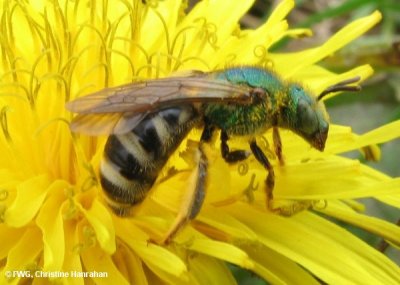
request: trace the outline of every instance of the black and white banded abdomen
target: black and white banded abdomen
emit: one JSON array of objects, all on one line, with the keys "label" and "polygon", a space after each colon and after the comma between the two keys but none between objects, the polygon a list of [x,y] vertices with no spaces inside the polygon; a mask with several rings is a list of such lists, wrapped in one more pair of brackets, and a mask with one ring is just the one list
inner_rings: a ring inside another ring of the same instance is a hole
[{"label": "black and white banded abdomen", "polygon": [[184,105],[166,108],[148,115],[136,126],[128,133],[121,135],[110,135],[104,149],[104,156],[100,168],[100,177],[102,186],[109,204],[114,211],[121,216],[129,214],[129,209],[134,205],[142,201],[155,181],[160,171],[167,161],[170,156],[180,144],[197,121],[199,117],[195,108],[190,105]]}]

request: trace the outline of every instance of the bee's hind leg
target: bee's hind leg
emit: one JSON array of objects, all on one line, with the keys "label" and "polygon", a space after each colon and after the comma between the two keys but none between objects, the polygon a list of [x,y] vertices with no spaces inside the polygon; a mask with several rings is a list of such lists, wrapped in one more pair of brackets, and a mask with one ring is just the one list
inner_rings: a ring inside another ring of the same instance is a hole
[{"label": "bee's hind leg", "polygon": [[187,182],[188,187],[183,196],[180,209],[179,210],[177,216],[167,232],[161,242],[163,244],[168,244],[174,236],[183,226],[196,217],[200,210],[204,200],[205,196],[208,163],[207,158],[202,148],[202,144],[201,141],[199,146],[195,152],[195,159],[196,165],[191,174],[188,183]]}]

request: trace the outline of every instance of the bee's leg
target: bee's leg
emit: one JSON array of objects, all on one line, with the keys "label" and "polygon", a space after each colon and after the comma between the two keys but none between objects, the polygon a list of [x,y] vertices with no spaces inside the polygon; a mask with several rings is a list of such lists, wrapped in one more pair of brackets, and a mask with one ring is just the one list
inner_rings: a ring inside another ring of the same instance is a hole
[{"label": "bee's leg", "polygon": [[229,138],[226,132],[227,131],[221,130],[221,137],[220,135],[221,143],[221,154],[225,161],[229,163],[232,163],[240,161],[246,159],[250,154],[250,153],[244,150],[240,150],[230,151],[227,142]]},{"label": "bee's leg", "polygon": [[208,124],[210,123],[205,122],[205,124],[201,137],[201,142],[210,142],[213,134],[215,130],[215,126]]},{"label": "bee's leg", "polygon": [[273,127],[273,141],[275,154],[276,154],[278,158],[281,165],[285,164],[284,163],[284,160],[282,154],[282,146],[281,139],[278,127]]},{"label": "bee's leg", "polygon": [[265,182],[266,183],[266,187],[267,205],[268,209],[283,216],[291,216],[301,211],[306,210],[314,206],[315,201],[301,201],[293,203],[289,206],[277,207],[273,207],[273,192],[275,181],[275,177],[273,167],[266,156],[259,147],[255,140],[250,142],[250,147],[256,159],[267,169],[268,173],[267,178]]},{"label": "bee's leg", "polygon": [[266,184],[267,205],[269,209],[273,209],[272,205],[273,195],[273,190],[275,182],[275,177],[273,167],[266,156],[257,144],[255,140],[254,140],[250,142],[250,147],[255,157],[265,168],[268,172],[267,178],[265,182]]},{"label": "bee's leg", "polygon": [[179,210],[177,216],[172,224],[161,242],[163,244],[169,243],[174,236],[183,226],[196,217],[200,210],[203,203],[205,197],[205,193],[207,174],[208,163],[207,158],[202,148],[201,141],[200,145],[195,154],[196,166],[190,176],[188,183],[188,187],[185,193],[184,193],[180,209]]}]

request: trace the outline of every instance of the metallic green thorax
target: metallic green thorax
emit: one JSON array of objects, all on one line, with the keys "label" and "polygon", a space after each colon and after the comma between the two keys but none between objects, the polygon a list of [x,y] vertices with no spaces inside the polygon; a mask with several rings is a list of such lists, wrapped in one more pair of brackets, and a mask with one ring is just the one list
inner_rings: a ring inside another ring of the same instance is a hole
[{"label": "metallic green thorax", "polygon": [[[205,115],[212,123],[225,130],[228,134],[235,135],[245,135],[259,133],[264,131],[272,126],[276,111],[276,99],[271,96],[270,100],[262,101],[255,104],[247,105],[242,105],[228,104],[224,105],[218,104],[208,104],[205,109]],[[276,94],[281,91],[283,87],[281,82],[276,76],[271,73],[261,69],[249,67],[226,69],[225,71],[211,74],[219,79],[229,81],[236,84],[240,84],[252,87],[256,87],[265,88],[267,86],[271,94]]]},{"label": "metallic green thorax", "polygon": [[324,107],[322,102],[317,102],[314,96],[310,95],[303,87],[295,83],[286,82],[282,80],[272,72],[266,69],[255,67],[237,67],[211,73],[210,75],[220,80],[226,80],[232,83],[244,85],[254,88],[260,88],[266,91],[266,97],[249,105],[237,104],[204,104],[204,116],[209,123],[218,127],[224,130],[230,135],[254,135],[264,132],[274,126],[290,129],[302,137],[319,150],[323,150],[325,143],[329,126]]}]

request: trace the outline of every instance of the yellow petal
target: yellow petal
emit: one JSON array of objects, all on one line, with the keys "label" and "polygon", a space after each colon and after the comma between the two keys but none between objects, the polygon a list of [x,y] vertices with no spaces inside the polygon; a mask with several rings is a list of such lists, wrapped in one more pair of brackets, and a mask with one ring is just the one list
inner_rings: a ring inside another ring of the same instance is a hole
[{"label": "yellow petal", "polygon": [[289,30],[285,32],[283,36],[287,36],[295,38],[309,37],[312,36],[312,30],[308,29],[298,28],[296,29],[289,29]]},{"label": "yellow petal", "polygon": [[376,197],[375,198],[380,201],[387,204],[397,208],[400,208],[400,195],[395,195],[391,194],[393,195],[384,195]]},{"label": "yellow petal", "polygon": [[[364,65],[352,69],[346,72],[338,74],[333,73],[319,66],[309,66],[303,69],[299,75],[296,75],[296,80],[302,81],[304,85],[308,87],[316,93],[313,94],[319,94],[328,87],[333,85],[338,82],[348,79],[356,77],[360,77],[361,82],[373,74],[373,68],[369,65]],[[324,101],[338,94],[334,94],[324,97]],[[361,96],[362,92],[359,93]]]},{"label": "yellow petal", "polygon": [[40,175],[27,180],[23,182],[16,187],[16,197],[12,204],[6,210],[4,214],[4,222],[9,225],[15,227],[20,227],[25,225],[31,221],[41,207],[44,200],[47,194],[51,189],[52,187],[56,187],[56,185],[49,186],[49,178],[45,175]]},{"label": "yellow petal", "polygon": [[351,140],[349,140],[345,143],[339,143],[342,138],[334,135],[330,136],[327,142],[327,150],[331,153],[341,153],[352,150],[357,149],[373,144],[377,144],[389,141],[394,139],[400,137],[400,119],[382,126],[364,134],[357,136],[353,136]]},{"label": "yellow petal", "polygon": [[147,8],[141,31],[142,33],[140,37],[140,43],[145,50],[157,50],[164,53],[164,54],[168,54],[171,42],[171,35],[173,35],[175,31],[174,32],[178,18],[178,13],[181,6],[181,1],[177,0],[168,0],[166,1],[159,1],[156,8]]},{"label": "yellow petal", "polygon": [[333,201],[328,203],[326,208],[318,210],[321,212],[358,227],[366,230],[374,234],[382,237],[400,246],[400,228],[396,225],[388,222],[379,218],[372,217],[352,211],[347,207],[343,207],[342,203],[338,201]]},{"label": "yellow petal", "polygon": [[[21,270],[23,271],[32,269],[32,267],[38,266],[37,262],[37,258],[40,253],[43,249],[42,236],[39,229],[35,227],[32,227],[27,229],[21,238],[9,252],[8,254],[7,261],[3,269],[0,273],[0,284],[9,284],[10,279],[7,279],[5,272],[10,271]],[[15,278],[16,281],[20,278]]]},{"label": "yellow petal", "polygon": [[19,240],[22,236],[24,232],[24,229],[10,227],[4,224],[0,224],[0,245],[1,243],[0,252],[0,259],[2,259],[6,257],[11,248],[15,246],[15,245]]},{"label": "yellow petal", "polygon": [[400,269],[385,256],[340,227],[323,218],[309,212],[303,212],[289,218],[285,218],[275,215],[262,212],[246,205],[239,203],[226,209],[233,215],[251,227],[260,235],[260,239],[264,244],[301,265],[321,279],[329,284],[395,284],[400,282]]},{"label": "yellow petal", "polygon": [[[224,1],[214,1],[206,0],[198,3],[188,15],[184,20],[190,22],[195,19],[204,18],[204,15],[207,15],[206,21],[213,24],[217,28],[216,30],[218,41],[218,45],[222,44],[232,33],[234,29],[236,29],[239,20],[253,4],[254,0],[248,0],[240,1],[242,0]],[[230,11],[223,16],[225,17],[221,17],[221,11]]]},{"label": "yellow petal", "polygon": [[381,20],[381,14],[377,11],[368,16],[354,21],[343,28],[323,44],[319,47],[302,51],[278,56],[274,57],[274,65],[277,70],[284,71],[285,76],[290,77],[300,72],[304,67],[309,66],[319,61],[323,58],[331,54],[359,36],[364,33]]},{"label": "yellow petal", "polygon": [[[54,139],[46,143],[46,148],[48,152],[46,158],[46,165],[50,172],[53,177],[63,177],[67,179],[67,181],[75,182],[76,176],[76,165],[73,163],[77,158],[73,148],[74,145],[71,143],[72,139],[71,134],[67,131],[69,128],[65,121],[61,121],[62,123],[58,124],[54,123],[57,121],[50,121],[51,123],[45,124],[43,128],[40,129],[40,135],[42,135],[45,142],[46,140],[46,135],[50,134],[54,135]],[[60,152],[71,156],[69,161],[65,161],[65,157],[60,154],[59,156]],[[45,107],[49,108],[48,106]]]},{"label": "yellow petal", "polygon": [[[284,18],[294,6],[294,0],[286,0],[279,3],[265,23],[255,30],[249,30],[244,32],[238,37],[232,37],[225,41],[220,48],[215,54],[213,64],[220,67],[226,67],[228,61],[228,65],[237,64],[267,64],[268,60],[267,52],[267,48],[284,36],[287,29],[288,25]],[[235,57],[231,58],[233,54]]]},{"label": "yellow petal", "polygon": [[256,30],[247,31],[238,37],[232,37],[227,40],[216,53],[213,59],[212,64],[224,69],[226,66],[236,65],[267,64],[269,60],[268,55],[267,48],[277,41],[287,29],[288,25],[284,20],[271,27],[270,25],[264,24]]},{"label": "yellow petal", "polygon": [[331,153],[336,153],[340,151],[340,149],[342,149],[344,145],[350,144],[354,144],[355,139],[356,139],[352,132],[351,128],[347,126],[341,126],[333,124],[330,124],[329,136],[327,142],[325,151]]},{"label": "yellow petal", "polygon": [[260,244],[245,244],[245,243],[239,246],[246,251],[252,259],[255,265],[252,270],[266,280],[267,280],[272,284],[320,284],[305,270],[297,264],[286,257],[280,254],[275,251]]},{"label": "yellow petal", "polygon": [[110,211],[101,203],[95,198],[89,210],[85,210],[78,202],[77,205],[78,207],[83,213],[93,228],[96,234],[97,239],[102,249],[107,253],[112,254],[116,250],[115,237],[115,232],[113,223],[110,215]]},{"label": "yellow petal", "polygon": [[65,249],[63,221],[62,211],[61,205],[65,199],[63,191],[68,185],[66,182],[62,181],[58,183],[58,187],[53,189],[59,193],[54,193],[49,197],[41,208],[41,209],[36,220],[37,225],[41,230],[43,235],[44,251],[43,256],[44,258],[43,271],[61,271],[64,260]]},{"label": "yellow petal", "polygon": [[190,258],[191,274],[198,284],[216,285],[227,284],[225,285],[233,284],[231,285],[237,284],[232,274],[225,263],[209,256],[200,254],[197,254]]},{"label": "yellow petal", "polygon": [[123,274],[130,284],[141,285],[147,285],[149,284],[143,267],[143,263],[139,257],[131,250],[124,244],[119,244],[116,252],[113,256],[114,261],[119,271]]},{"label": "yellow petal", "polygon": [[179,277],[178,277],[167,272],[163,270],[158,267],[154,266],[154,264],[146,264],[150,271],[146,276],[149,284],[164,285],[162,284],[186,285],[190,284],[197,285],[202,285],[197,283],[196,283],[191,274],[187,273]]},{"label": "yellow petal", "polygon": [[85,272],[95,272],[104,273],[108,275],[105,277],[97,277],[91,278],[96,284],[103,285],[107,285],[111,283],[116,284],[128,285],[128,282],[119,271],[115,265],[111,257],[108,253],[103,252],[102,249],[97,246],[85,249],[81,252],[81,256],[83,264],[84,264]]},{"label": "yellow petal", "polygon": [[[277,199],[283,198],[290,199],[308,199],[312,200],[337,198],[341,199],[366,197],[380,195],[387,195],[397,193],[400,186],[400,178],[396,178],[392,179],[372,176],[369,167],[362,165],[357,161],[335,156],[326,157],[322,160],[312,160],[300,163],[292,163],[288,162],[283,166],[275,167],[276,179],[274,194]],[[266,171],[255,162],[250,164],[249,171],[244,177],[232,175],[233,185],[240,185],[239,189],[246,189],[245,183],[252,174],[256,178],[252,184],[257,186],[258,191],[254,191],[253,193],[257,201],[265,201],[265,194],[263,186],[266,175]],[[314,171],[318,168],[318,172]],[[335,172],[335,176],[331,175]]]},{"label": "yellow petal", "polygon": [[[235,240],[240,240],[242,239],[248,241],[257,241],[257,235],[249,228],[244,224],[233,218],[233,217],[217,207],[213,207],[205,205],[202,210],[202,214],[195,221],[200,221],[208,226],[209,229],[212,233],[212,227],[218,230],[225,235]],[[208,230],[206,226],[202,230],[206,235]]]},{"label": "yellow petal", "polygon": [[[66,272],[72,272],[70,271],[78,272],[82,272],[84,271],[82,267],[81,260],[79,252],[78,247],[76,247],[79,243],[77,236],[75,234],[75,229],[76,224],[73,220],[69,220],[64,222],[65,236],[65,256],[63,265],[62,270]],[[68,281],[68,285],[84,285],[84,278],[70,278]]]},{"label": "yellow petal", "polygon": [[187,269],[185,263],[177,256],[166,249],[153,243],[149,243],[147,239],[143,239],[144,235],[140,233],[140,230],[127,220],[121,219],[116,219],[117,224],[116,227],[118,237],[128,245],[132,251],[136,253],[148,266],[152,266],[160,270],[177,277],[187,279],[186,273]]},{"label": "yellow petal", "polygon": [[266,22],[269,28],[284,20],[287,15],[293,8],[295,4],[293,0],[285,0],[278,3],[277,7],[276,7],[268,18],[267,22]]},{"label": "yellow petal", "polygon": [[[244,268],[253,268],[254,264],[248,256],[246,252],[235,246],[224,242],[215,241],[207,238],[197,237],[199,238],[195,238],[185,246],[185,243],[182,245],[193,251],[197,252],[220,259],[240,266]],[[190,241],[193,236],[196,236],[188,226],[176,239],[178,242],[182,242],[182,240],[186,240]]]},{"label": "yellow petal", "polygon": [[[14,172],[9,169],[0,169],[0,180],[1,182],[0,187],[3,189],[11,189],[17,186],[20,182],[20,181],[15,172]],[[7,190],[8,194],[9,195],[10,195],[12,191]],[[7,196],[7,198],[10,198],[10,196]]]}]

